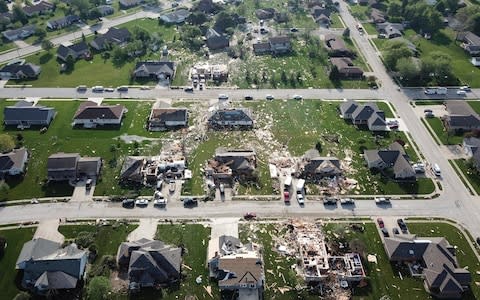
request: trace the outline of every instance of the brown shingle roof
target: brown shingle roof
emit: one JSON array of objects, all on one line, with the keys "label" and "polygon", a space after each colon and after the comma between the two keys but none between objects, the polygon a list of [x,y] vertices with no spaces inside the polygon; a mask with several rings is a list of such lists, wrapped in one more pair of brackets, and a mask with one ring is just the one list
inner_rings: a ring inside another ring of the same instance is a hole
[{"label": "brown shingle roof", "polygon": [[121,119],[126,108],[122,105],[118,105],[100,106],[93,102],[89,101],[81,104],[79,108],[75,114],[74,119]]}]

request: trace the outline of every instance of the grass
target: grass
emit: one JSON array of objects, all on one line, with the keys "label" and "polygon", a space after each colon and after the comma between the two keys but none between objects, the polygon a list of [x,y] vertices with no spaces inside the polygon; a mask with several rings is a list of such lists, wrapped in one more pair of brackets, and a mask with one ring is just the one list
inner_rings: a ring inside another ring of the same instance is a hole
[{"label": "grass", "polygon": [[369,18],[367,18],[367,14],[368,6],[363,6],[356,4],[358,5],[350,5],[349,8],[351,12],[354,17],[361,21],[365,21]]},{"label": "grass", "polygon": [[428,123],[434,132],[437,137],[438,137],[442,144],[448,145],[452,145],[461,144],[463,140],[463,136],[461,135],[452,135],[445,131],[442,121],[437,117],[433,117],[435,118],[427,118],[425,119]]},{"label": "grass", "polygon": [[[153,138],[162,138],[165,133],[154,133],[146,131],[143,127],[151,108],[152,102],[121,102],[128,110],[119,130],[106,128],[100,129],[72,129],[71,124],[72,118],[80,103],[79,101],[46,101],[40,103],[46,106],[55,108],[57,112],[56,117],[45,134],[40,134],[38,127],[21,131],[15,128],[3,128],[0,132],[9,134],[15,137],[20,133],[23,138],[23,145],[29,150],[30,156],[27,173],[23,178],[18,178],[8,181],[10,189],[7,195],[1,195],[0,200],[28,199],[34,197],[63,196],[70,196],[73,190],[68,184],[47,185],[43,184],[46,177],[46,165],[48,156],[57,152],[77,152],[84,156],[101,156],[104,163],[101,173],[101,177],[95,189],[95,195],[126,194],[128,190],[119,186],[117,178],[119,174],[124,157],[138,151],[140,155],[156,155],[161,147],[161,141],[142,142],[136,150],[134,144],[127,144],[117,139],[120,135],[125,134],[136,135]],[[5,106],[15,104],[13,102],[2,100],[0,106],[2,111]],[[143,189],[138,192],[151,194],[151,190]],[[119,102],[112,100],[104,102],[114,104]],[[0,115],[0,122],[3,123],[3,115]],[[116,151],[111,151],[112,146]]]},{"label": "grass", "polygon": [[[208,271],[206,263],[207,255],[207,247],[210,236],[211,228],[198,224],[163,224],[158,226],[157,232],[155,238],[160,240],[166,243],[178,246],[182,246],[186,248],[186,253],[183,257],[183,264],[191,268],[191,270],[186,267],[181,268],[186,274],[186,278],[183,279],[178,290],[169,290],[167,294],[161,299],[183,299],[189,295],[193,295],[201,299],[212,299],[204,289],[208,285],[212,286],[213,299],[219,299],[219,294],[216,282],[209,281]],[[202,276],[202,284],[198,284],[194,281],[198,276]],[[158,300],[158,297],[153,298]]]},{"label": "grass", "polygon": [[0,46],[0,53],[3,52],[9,51],[10,50],[15,49],[17,48],[15,44],[12,42],[5,43],[5,42],[1,45]]},{"label": "grass", "polygon": [[471,107],[477,114],[480,114],[480,101],[467,101],[467,102]]},{"label": "grass", "polygon": [[59,226],[58,231],[65,236],[65,240],[74,240],[80,232],[90,232],[95,234],[95,243],[97,246],[97,258],[93,264],[97,264],[100,262],[100,258],[104,255],[109,255],[116,256],[119,245],[127,239],[128,234],[139,226],[135,224],[117,224],[119,225],[107,226],[83,225],[65,225]]},{"label": "grass", "polygon": [[476,272],[480,270],[480,263],[475,255],[474,250],[473,250],[464,234],[456,227],[450,224],[441,222],[423,223],[408,222],[408,227],[410,232],[416,234],[421,237],[445,237],[451,245],[456,246],[456,256],[460,267],[467,267],[472,276],[471,293],[467,293],[462,299],[480,299],[480,287],[474,283],[480,281],[480,275]]},{"label": "grass", "polygon": [[340,16],[339,15],[338,13],[332,13],[330,17],[331,23],[330,28],[345,28]]},{"label": "grass", "polygon": [[363,23],[362,26],[369,36],[370,35],[374,35],[378,34],[378,33],[374,24],[370,23]]},{"label": "grass", "polygon": [[17,278],[17,272],[15,271],[16,261],[20,253],[24,243],[32,239],[36,228],[32,227],[33,228],[23,228],[4,230],[0,230],[0,236],[6,238],[7,244],[3,257],[0,257],[0,287],[3,300],[4,299],[13,299],[18,292],[20,292],[17,286],[20,282],[21,278]]},{"label": "grass", "polygon": [[435,133],[431,128],[430,126],[429,128],[427,122],[425,118],[421,118],[421,121],[434,140],[437,145],[440,145],[440,142],[439,142],[437,137]]},{"label": "grass", "polygon": [[460,170],[471,185],[474,189],[477,194],[480,195],[480,177],[478,174],[477,170],[470,168],[466,159],[457,159],[455,160],[454,160]]}]

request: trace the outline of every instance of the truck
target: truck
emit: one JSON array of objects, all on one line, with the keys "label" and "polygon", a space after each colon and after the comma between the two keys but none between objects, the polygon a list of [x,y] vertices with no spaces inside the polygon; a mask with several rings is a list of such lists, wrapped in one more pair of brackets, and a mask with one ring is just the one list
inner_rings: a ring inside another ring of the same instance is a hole
[{"label": "truck", "polygon": [[305,181],[304,179],[300,179],[297,181],[296,190],[296,194],[297,200],[300,205],[303,205],[304,203],[304,197],[303,192],[304,194],[304,187]]},{"label": "truck", "polygon": [[442,95],[446,95],[448,91],[446,87],[438,87],[434,88],[426,88],[424,92],[427,95],[435,95],[433,94]]}]

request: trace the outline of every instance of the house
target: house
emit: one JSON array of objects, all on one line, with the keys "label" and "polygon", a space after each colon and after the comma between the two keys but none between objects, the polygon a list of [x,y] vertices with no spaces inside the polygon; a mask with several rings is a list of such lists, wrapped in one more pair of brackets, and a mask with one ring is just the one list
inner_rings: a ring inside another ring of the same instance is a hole
[{"label": "house", "polygon": [[339,36],[332,34],[327,34],[325,37],[325,44],[331,56],[340,56],[338,57],[347,56],[351,56],[352,52],[347,48],[342,38]]},{"label": "house", "polygon": [[446,129],[450,132],[466,132],[471,131],[476,129],[480,129],[480,116],[473,110],[469,104],[463,101],[445,101],[446,109],[449,114],[441,118]]},{"label": "house", "polygon": [[134,7],[139,5],[144,2],[142,1],[144,0],[120,0],[119,3],[121,9],[126,9]]},{"label": "house", "polygon": [[390,145],[388,149],[382,150],[364,150],[364,157],[366,161],[368,168],[370,169],[374,168],[379,170],[392,169],[395,179],[400,179],[415,178],[415,172],[413,168],[410,164],[409,159],[405,152],[404,148],[397,142],[395,142]]},{"label": "house", "polygon": [[373,22],[373,23],[377,24],[381,23],[385,23],[386,22],[386,18],[384,13],[378,9],[372,8],[371,11],[370,16]]},{"label": "house", "polygon": [[476,137],[470,137],[462,139],[464,140],[462,144],[464,151],[465,154],[470,157],[474,155],[480,147],[480,139]]},{"label": "house", "polygon": [[213,65],[206,63],[199,63],[195,65],[190,69],[191,80],[195,83],[195,80],[202,82],[202,80],[213,80],[219,82],[227,81],[229,75],[228,66],[225,64],[213,64]]},{"label": "house", "polygon": [[274,8],[264,8],[260,9],[256,9],[255,11],[255,15],[256,15],[258,19],[263,20],[271,19],[275,16],[275,12],[276,12]]},{"label": "house", "polygon": [[271,52],[270,42],[259,42],[254,44],[253,45],[253,50],[256,55],[270,54]]},{"label": "house", "polygon": [[330,60],[331,64],[336,67],[338,71],[340,76],[343,78],[362,78],[363,76],[363,71],[360,67],[354,66],[353,62],[350,58],[346,57],[331,57]]},{"label": "house", "polygon": [[15,149],[9,152],[0,154],[0,178],[6,177],[4,175],[9,175],[13,176],[25,173],[25,171],[28,158],[28,154],[27,149],[23,148]]},{"label": "house", "polygon": [[174,62],[168,61],[140,61],[142,62],[137,62],[133,72],[133,77],[138,78],[149,78],[155,80],[166,80],[171,81],[175,74],[175,66]]},{"label": "house", "polygon": [[298,164],[297,171],[300,175],[300,177],[316,181],[325,177],[331,177],[338,176],[342,175],[341,164],[339,159],[335,157],[322,157],[316,149],[312,149],[307,151]]},{"label": "house", "polygon": [[190,13],[187,9],[181,8],[174,11],[160,16],[159,19],[168,24],[180,24],[184,22],[190,14]]},{"label": "house", "polygon": [[8,64],[4,66],[0,69],[0,78],[5,79],[11,79],[15,80],[24,79],[35,79],[38,77],[42,70],[40,66],[30,63],[26,63],[23,61],[17,62]]},{"label": "house", "polygon": [[120,174],[120,181],[123,182],[139,183],[143,183],[144,175],[143,171],[145,166],[146,166],[147,158],[142,156],[127,156],[124,161]]},{"label": "house", "polygon": [[91,101],[81,103],[74,116],[73,121],[73,126],[82,126],[85,128],[94,128],[98,126],[109,125],[121,125],[121,123],[123,116],[128,110],[122,105],[98,105],[98,103]]},{"label": "house", "polygon": [[0,22],[2,22],[2,24],[7,24],[11,22],[12,22],[13,18],[13,14],[10,12],[2,12],[4,13],[0,13]]},{"label": "house", "polygon": [[219,109],[215,111],[209,116],[208,120],[208,124],[209,128],[252,128],[254,124],[252,114],[250,109],[244,108],[237,108],[233,109]]},{"label": "house", "polygon": [[331,12],[330,8],[322,6],[316,5],[311,8],[311,13],[313,18],[317,24],[322,25],[329,26],[331,22],[330,18],[331,14]]},{"label": "house", "polygon": [[184,127],[188,126],[188,112],[187,108],[152,108],[149,118],[148,123],[148,131],[160,131],[177,128]]},{"label": "house", "polygon": [[158,240],[141,239],[136,241],[122,243],[118,248],[117,257],[117,262],[120,268],[128,270],[129,290],[137,290],[146,287],[152,287],[167,286],[181,279],[182,253],[181,248],[168,245],[163,242]]},{"label": "house", "polygon": [[476,55],[480,53],[480,37],[473,33],[469,31],[468,32],[462,33],[458,35],[457,39],[461,41],[462,41],[461,47],[471,55]]},{"label": "house", "polygon": [[77,153],[67,153],[59,152],[49,156],[47,162],[47,177],[49,181],[71,181],[76,179],[85,177],[90,178],[95,178],[99,176],[101,165],[101,157],[82,157]]},{"label": "house", "polygon": [[455,247],[451,246],[444,237],[417,237],[414,235],[396,235],[393,237],[386,237],[384,240],[384,247],[388,257],[391,262],[403,263],[407,265],[413,277],[422,277],[424,281],[424,285],[427,291],[437,299],[461,299],[464,292],[468,290],[472,279],[471,273],[466,269],[459,266],[455,252]]},{"label": "house", "polygon": [[72,243],[62,248],[62,244],[60,243],[41,238],[37,238],[25,243],[16,262],[16,269],[24,271],[21,283],[23,287],[30,290],[35,293],[44,295],[53,291],[76,288],[78,283],[83,279],[87,262],[87,251],[78,249],[76,244]]},{"label": "house", "polygon": [[223,34],[218,33],[215,29],[211,28],[209,28],[205,34],[207,47],[211,50],[215,50],[222,49],[229,47],[229,40],[227,36]]},{"label": "house", "polygon": [[114,44],[120,47],[125,46],[128,41],[129,41],[131,37],[131,33],[125,28],[120,28],[120,29],[111,26],[105,34],[96,37],[90,44],[93,48],[99,51],[107,49],[109,45]]},{"label": "house", "polygon": [[22,40],[34,34],[36,29],[36,25],[27,25],[20,28],[3,31],[2,34],[3,35],[5,39],[10,40],[8,41]]},{"label": "house", "polygon": [[23,9],[24,12],[27,17],[33,17],[37,15],[47,14],[48,13],[53,12],[54,8],[54,5],[50,3],[45,1],[41,1],[35,5],[29,6],[24,6]]},{"label": "house", "polygon": [[248,180],[254,178],[255,178],[255,171],[257,166],[256,153],[252,150],[246,150],[240,149],[236,150],[232,150],[221,148],[217,148],[214,158],[207,161],[205,172],[208,176],[212,176],[215,181],[220,180],[232,180],[235,178]]},{"label": "house", "polygon": [[109,5],[100,5],[97,7],[96,8],[101,15],[104,16],[110,15],[114,13],[114,9],[113,6]]},{"label": "house", "polygon": [[22,101],[18,101],[15,105],[11,106],[6,106],[4,109],[4,124],[7,126],[16,126],[19,128],[28,128],[31,126],[48,126],[51,122],[55,116],[56,112],[54,108],[47,107],[40,105],[36,105],[32,102]]},{"label": "house", "polygon": [[75,62],[78,58],[88,58],[91,56],[90,51],[88,46],[84,41],[71,45],[68,46],[60,45],[57,50],[57,58],[65,62],[67,62],[68,57],[71,56]]},{"label": "house", "polygon": [[286,36],[279,36],[275,37],[271,37],[269,38],[269,42],[272,54],[276,55],[278,54],[282,54],[290,52],[292,48],[290,38]]},{"label": "house", "polygon": [[376,25],[376,28],[379,33],[379,36],[389,39],[391,39],[397,37],[401,37],[404,30],[404,25],[399,23],[395,23],[385,22],[384,23],[380,23]]},{"label": "house", "polygon": [[47,28],[51,30],[55,30],[64,28],[69,26],[72,25],[72,24],[80,21],[80,19],[78,16],[74,15],[68,15],[64,17],[59,19],[47,21]]},{"label": "house", "polygon": [[121,183],[146,184],[151,184],[156,183],[160,175],[164,178],[182,178],[186,169],[186,160],[184,156],[184,152],[180,150],[183,146],[182,141],[172,141],[163,147],[159,155],[150,157],[144,156],[127,156],[124,160],[119,177]]},{"label": "house", "polygon": [[340,112],[343,119],[350,120],[352,120],[352,115],[359,106],[360,104],[353,100],[348,100],[344,99],[344,101],[339,107]]}]

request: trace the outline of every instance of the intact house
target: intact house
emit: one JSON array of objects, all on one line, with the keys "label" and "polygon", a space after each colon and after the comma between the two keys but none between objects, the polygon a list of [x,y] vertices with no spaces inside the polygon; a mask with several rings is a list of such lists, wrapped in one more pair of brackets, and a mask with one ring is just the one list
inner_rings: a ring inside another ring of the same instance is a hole
[{"label": "intact house", "polygon": [[328,34],[326,35],[325,36],[325,43],[326,47],[329,51],[329,55],[332,56],[338,57],[347,56],[352,56],[353,53],[346,46],[343,40],[340,36],[332,34]]},{"label": "intact house", "polygon": [[190,14],[190,13],[187,9],[181,8],[172,12],[160,15],[159,19],[168,24],[180,24],[184,22]]},{"label": "intact house", "polygon": [[257,244],[251,243],[243,245],[237,237],[232,236],[222,235],[216,239],[212,239],[209,243],[209,250],[208,265],[210,277],[218,280],[218,285],[221,291],[236,291],[238,294],[238,299],[263,299],[262,295],[265,282],[265,277],[263,263],[263,259],[260,252],[260,248]]},{"label": "intact house", "polygon": [[61,243],[41,238],[37,238],[25,243],[16,262],[16,269],[24,271],[21,283],[23,287],[37,294],[44,295],[53,292],[58,292],[64,290],[75,289],[83,279],[87,262],[87,251],[78,249],[77,245],[73,243],[63,247]]},{"label": "intact house", "polygon": [[393,38],[400,37],[404,34],[401,33],[404,31],[404,25],[399,23],[395,23],[385,22],[384,23],[380,23],[376,25],[376,28],[379,33],[379,37],[382,38],[392,39]]},{"label": "intact house", "polygon": [[4,178],[7,176],[13,176],[23,174],[25,173],[28,159],[28,152],[26,148],[20,148],[18,149],[14,149],[9,152],[0,154],[0,178]]},{"label": "intact house", "polygon": [[111,15],[114,13],[114,9],[113,6],[109,5],[100,5],[95,8],[96,9],[97,9],[100,14],[100,15],[104,16]]},{"label": "intact house", "polygon": [[425,289],[433,296],[437,299],[461,299],[464,292],[469,290],[472,277],[470,272],[466,268],[461,268],[457,260],[455,247],[449,244],[447,240],[443,237],[417,237],[414,235],[402,235],[384,238],[384,247],[387,255],[390,261],[407,265],[412,276],[423,278]]},{"label": "intact house", "polygon": [[221,129],[227,128],[231,129],[235,128],[244,129],[249,129],[253,127],[254,123],[253,117],[250,109],[246,108],[240,108],[228,109],[220,109],[213,111],[211,115],[208,118],[208,128]]},{"label": "intact house", "polygon": [[480,129],[480,117],[470,106],[467,102],[461,101],[445,101],[446,110],[449,113],[441,118],[445,127],[448,132],[453,133],[457,133],[468,132],[473,130]]},{"label": "intact house", "polygon": [[91,58],[91,54],[88,46],[84,41],[74,44],[68,46],[60,45],[57,50],[57,58],[65,62],[67,62],[69,56],[71,56],[75,62],[78,58]]},{"label": "intact house", "polygon": [[311,12],[312,16],[316,23],[320,25],[329,26],[331,22],[330,18],[331,12],[330,8],[325,7],[316,5],[311,8]]},{"label": "intact house", "polygon": [[42,70],[40,66],[30,63],[26,63],[22,61],[11,63],[4,66],[0,69],[0,78],[5,79],[11,79],[15,80],[24,79],[37,79],[40,74]]},{"label": "intact house", "polygon": [[386,18],[384,13],[378,9],[372,8],[371,11],[370,16],[373,22],[373,23],[377,24],[381,23],[385,23],[386,22]]},{"label": "intact house", "polygon": [[3,31],[2,34],[3,35],[5,39],[10,40],[8,41],[22,40],[34,34],[36,29],[36,25],[27,25],[20,28]]},{"label": "intact house", "polygon": [[474,165],[476,169],[480,171],[480,151],[478,150],[480,147],[480,139],[475,137],[470,137],[468,138],[464,138],[463,142],[463,146],[464,152],[467,156],[471,158]]},{"label": "intact house", "polygon": [[331,56],[330,61],[333,67],[336,67],[341,77],[344,78],[358,79],[363,77],[363,70],[359,67],[355,66],[352,60],[348,57],[332,57]]},{"label": "intact house", "polygon": [[126,270],[128,275],[129,287],[130,290],[138,290],[147,287],[165,287],[181,280],[182,252],[181,248],[168,245],[161,241],[157,240],[151,240],[143,238],[139,240],[130,242],[124,242],[119,246],[117,254],[117,262],[121,270]]},{"label": "intact house", "polygon": [[47,28],[50,30],[56,30],[68,27],[69,26],[80,21],[79,17],[75,15],[68,15],[59,19],[47,21]]},{"label": "intact house", "polygon": [[79,178],[96,178],[99,176],[102,162],[100,157],[82,157],[77,153],[67,153],[59,152],[49,156],[47,162],[47,177],[48,181],[73,181]]},{"label": "intact house", "polygon": [[311,149],[305,153],[305,154],[297,164],[297,172],[300,178],[303,178],[314,181],[317,181],[325,177],[329,177],[340,176],[342,175],[341,163],[339,159],[335,157],[322,157],[316,149]]},{"label": "intact house", "polygon": [[97,103],[92,101],[89,101],[81,103],[74,116],[72,126],[82,126],[85,128],[95,128],[98,126],[111,125],[115,125],[120,126],[124,115],[128,110],[122,105],[117,104],[115,105],[100,105]]},{"label": "intact house", "polygon": [[166,81],[170,82],[173,78],[175,74],[175,63],[170,61],[142,61],[136,63],[133,73],[133,77],[138,79],[139,78],[149,78],[149,79]]},{"label": "intact house", "polygon": [[471,55],[476,55],[480,54],[480,37],[479,37],[475,34],[469,31],[467,32],[461,33],[457,36],[457,40],[459,40],[462,42],[461,47],[467,52]]},{"label": "intact house", "polygon": [[211,50],[216,50],[223,49],[229,47],[229,38],[224,34],[222,34],[218,32],[214,29],[213,28],[209,28],[205,34],[206,42],[207,47]]},{"label": "intact house", "polygon": [[385,120],[385,115],[383,111],[378,109],[377,105],[373,103],[368,103],[364,105],[360,104],[353,100],[348,100],[344,102],[339,106],[340,112],[343,119],[352,121],[353,124],[359,126],[367,126],[370,131],[388,131],[388,127]]},{"label": "intact house", "polygon": [[270,37],[267,42],[261,42],[253,44],[253,50],[256,55],[269,54],[275,55],[288,53],[292,51],[291,41],[289,37],[283,36],[279,36],[275,37]]},{"label": "intact house", "polygon": [[54,5],[50,3],[45,1],[42,1],[34,5],[29,6],[25,6],[22,8],[24,13],[28,17],[33,17],[39,15],[41,15],[53,12],[54,8]]},{"label": "intact house", "polygon": [[139,5],[145,1],[142,0],[120,0],[119,3],[120,8],[122,9],[126,9],[134,7]]},{"label": "intact house", "polygon": [[178,107],[170,108],[161,108],[153,107],[150,114],[148,122],[148,131],[164,131],[166,130],[180,128],[188,126],[188,112],[187,108],[176,108]]},{"label": "intact house", "polygon": [[364,158],[369,169],[385,170],[388,172],[392,172],[395,179],[408,179],[415,178],[416,173],[411,164],[408,156],[405,152],[404,148],[398,142],[394,142],[387,149],[381,150],[364,150]]},{"label": "intact house", "polygon": [[247,181],[252,180],[256,180],[256,174],[255,172],[257,165],[256,153],[252,150],[232,149],[217,148],[213,159],[208,160],[205,169],[205,173],[207,177],[213,177],[214,182],[221,181],[231,181],[236,178],[238,179]]},{"label": "intact house", "polygon": [[96,37],[93,41],[90,42],[90,46],[98,51],[106,50],[113,44],[118,45],[116,46],[122,47],[126,45],[131,38],[131,34],[128,29],[124,28],[119,29],[114,27],[110,27],[106,33]]},{"label": "intact house", "polygon": [[55,116],[56,112],[54,108],[47,107],[40,105],[36,105],[32,102],[24,101],[18,101],[15,105],[11,106],[6,106],[4,109],[4,122],[5,126],[16,126],[19,128],[28,128],[31,126],[49,126],[49,125]]}]

